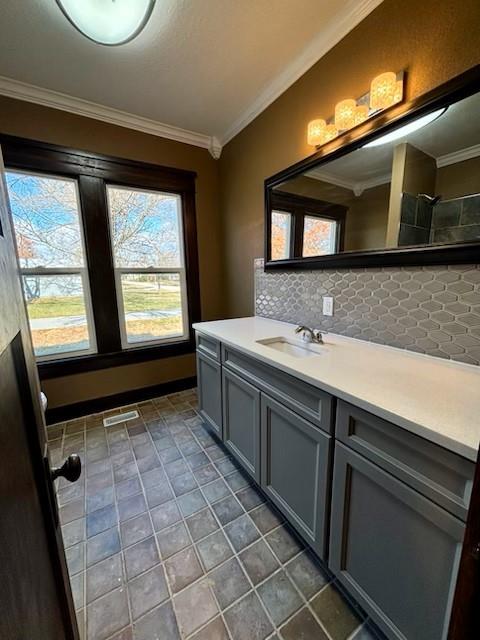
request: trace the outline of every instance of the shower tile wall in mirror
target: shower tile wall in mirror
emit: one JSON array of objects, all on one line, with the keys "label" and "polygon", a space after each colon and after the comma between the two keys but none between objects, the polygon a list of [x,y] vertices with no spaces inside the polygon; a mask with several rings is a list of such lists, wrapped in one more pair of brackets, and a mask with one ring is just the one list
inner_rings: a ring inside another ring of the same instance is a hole
[{"label": "shower tile wall in mirror", "polygon": [[339,253],[393,249],[480,241],[480,92],[427,114],[336,159],[321,163],[276,186],[270,191],[271,213],[271,260],[322,256]]}]

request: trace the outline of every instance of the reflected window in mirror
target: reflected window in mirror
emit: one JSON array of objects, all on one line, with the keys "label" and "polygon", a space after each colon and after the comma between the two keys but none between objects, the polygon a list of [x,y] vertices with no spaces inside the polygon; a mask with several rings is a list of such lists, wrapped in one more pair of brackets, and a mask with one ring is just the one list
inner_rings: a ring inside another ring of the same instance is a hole
[{"label": "reflected window in mirror", "polygon": [[[332,257],[346,254],[385,255],[384,265],[389,262],[388,254],[396,251],[406,255],[405,249],[417,250],[417,264],[421,264],[419,249],[425,255],[426,249],[480,242],[480,94],[477,81],[471,81],[469,90],[457,84],[456,93],[445,88],[436,101],[426,96],[425,100],[430,106],[429,111],[412,109],[386,132],[369,137],[365,143],[359,138],[332,152],[305,161],[284,171],[288,178],[282,179],[282,172],[266,181],[267,197],[267,251],[266,262],[292,259],[310,261],[315,257]],[[355,266],[362,266],[360,259],[356,258]],[[475,73],[480,77],[480,66]]]}]

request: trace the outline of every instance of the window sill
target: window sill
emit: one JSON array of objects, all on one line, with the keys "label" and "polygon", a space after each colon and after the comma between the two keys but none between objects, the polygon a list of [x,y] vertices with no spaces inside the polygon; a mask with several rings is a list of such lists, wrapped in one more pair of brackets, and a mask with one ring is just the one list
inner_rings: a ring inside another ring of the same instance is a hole
[{"label": "window sill", "polygon": [[133,364],[139,363],[151,360],[174,357],[195,352],[195,344],[193,339],[183,341],[167,344],[144,347],[139,347],[111,353],[99,354],[99,353],[40,362],[37,363],[40,379],[42,380],[66,376],[75,374]]}]

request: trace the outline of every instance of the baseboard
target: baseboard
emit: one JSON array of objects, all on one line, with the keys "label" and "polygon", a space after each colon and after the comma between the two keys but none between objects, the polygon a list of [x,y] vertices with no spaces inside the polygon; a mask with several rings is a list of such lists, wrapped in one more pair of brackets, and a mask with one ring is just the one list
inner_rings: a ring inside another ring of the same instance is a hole
[{"label": "baseboard", "polygon": [[196,376],[190,377],[167,382],[152,386],[135,389],[116,394],[62,406],[47,409],[46,414],[46,419],[47,425],[58,423],[121,406],[143,401],[156,397],[173,393],[190,388],[195,387],[197,382]]}]

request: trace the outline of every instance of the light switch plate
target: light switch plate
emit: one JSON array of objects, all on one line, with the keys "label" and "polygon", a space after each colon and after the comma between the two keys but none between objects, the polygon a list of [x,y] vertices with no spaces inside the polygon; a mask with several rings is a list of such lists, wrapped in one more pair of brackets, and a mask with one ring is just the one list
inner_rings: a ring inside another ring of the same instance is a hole
[{"label": "light switch plate", "polygon": [[324,316],[333,316],[333,297],[329,296],[325,296],[323,297],[322,298],[322,311]]}]

